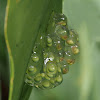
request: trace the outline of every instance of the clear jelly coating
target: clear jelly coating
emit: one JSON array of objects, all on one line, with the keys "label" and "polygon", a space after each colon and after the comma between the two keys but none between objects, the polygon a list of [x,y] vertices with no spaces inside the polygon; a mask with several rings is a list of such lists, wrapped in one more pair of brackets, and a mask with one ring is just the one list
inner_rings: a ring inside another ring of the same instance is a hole
[{"label": "clear jelly coating", "polygon": [[49,89],[54,88],[62,83],[63,79],[63,74],[67,74],[69,71],[69,69],[70,65],[74,64],[76,60],[77,57],[75,56],[80,53],[79,46],[79,39],[77,34],[73,29],[69,29],[67,23],[67,17],[63,14],[56,13],[56,14],[53,13],[48,24],[47,29],[45,35],[43,35],[40,33],[37,38],[35,44],[35,45],[33,48],[33,52],[30,59],[26,73],[25,80],[25,82],[31,86],[33,86],[39,89]]}]

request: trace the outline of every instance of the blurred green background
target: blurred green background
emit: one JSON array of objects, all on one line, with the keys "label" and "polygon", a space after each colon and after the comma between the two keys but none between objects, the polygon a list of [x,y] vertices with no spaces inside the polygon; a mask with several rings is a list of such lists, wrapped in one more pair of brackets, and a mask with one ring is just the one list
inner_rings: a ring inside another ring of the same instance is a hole
[{"label": "blurred green background", "polygon": [[100,91],[100,85],[99,87],[100,81],[99,75],[100,67],[100,0],[63,0],[63,13],[67,16],[68,20],[68,23],[69,27],[74,29],[78,32],[80,39],[80,48],[81,48],[79,60],[72,66],[70,66],[70,69],[68,74],[66,75],[64,75],[64,80],[62,84],[54,89],[47,91],[49,90],[37,90],[34,87],[29,100],[33,100],[34,97],[35,99],[36,100],[45,100],[49,99],[56,100],[100,100],[100,95],[99,97]]},{"label": "blurred green background", "polygon": [[[80,40],[80,54],[78,59],[77,62],[74,65],[70,66],[69,73],[67,75],[64,75],[64,80],[63,80],[63,83],[61,85],[53,89],[50,90],[38,90],[39,89],[33,88],[29,100],[100,100],[100,97],[99,94],[100,94],[100,87],[99,84],[100,84],[100,79],[99,78],[99,71],[100,71],[100,0],[63,0],[63,3],[62,3],[62,13],[64,13],[67,17],[68,18],[68,26],[76,31],[77,31],[78,34],[79,34],[79,40]],[[0,24],[2,22],[2,24],[0,25],[0,66],[2,69],[0,69],[2,71],[2,73],[5,73],[3,72],[3,68],[4,70],[9,70],[8,67],[7,68],[4,68],[4,66],[7,66],[7,65],[2,65],[3,67],[1,67],[1,64],[8,64],[8,63],[5,63],[5,60],[7,62],[7,57],[6,56],[7,55],[7,52],[5,48],[5,46],[4,36],[3,36],[3,33],[4,33],[3,29],[4,29],[4,24],[3,23],[4,22],[4,14],[5,14],[6,1],[5,2],[3,0],[1,0],[2,2],[0,2],[0,3],[2,3],[2,6],[0,5],[0,8],[2,8],[0,11]],[[45,0],[41,1],[43,5],[46,5],[45,8],[48,6],[49,3],[48,4],[49,0],[46,3]],[[37,22],[35,22],[39,24],[39,22],[42,20],[42,15],[41,15],[41,18],[38,18],[36,19]],[[45,14],[45,11],[41,10],[41,12],[39,12],[40,14],[42,13]],[[5,78],[5,77],[3,79],[5,79],[6,82],[5,83],[8,83],[7,79],[9,79],[9,78]],[[38,29],[35,28],[33,28],[36,29],[34,32],[37,32]],[[39,5],[41,5],[40,0],[39,0]],[[21,6],[19,5],[19,8],[16,8],[16,9],[19,9]],[[13,23],[13,21],[11,21],[11,23],[9,22],[9,24]],[[12,14],[13,11],[10,12]],[[38,1],[37,1],[37,4],[38,4]],[[39,6],[40,8],[43,8]],[[36,26],[39,27],[39,25]],[[34,40],[32,40],[32,43]],[[3,74],[4,77],[5,75]],[[31,9],[30,7],[29,9]],[[35,14],[33,13],[33,15]],[[10,16],[12,16],[11,14]],[[15,16],[14,17],[16,19]],[[38,22],[37,20],[39,20]],[[27,54],[28,56],[29,54]],[[9,71],[7,71],[9,73]],[[24,73],[22,75],[24,75]],[[30,11],[31,14],[31,11]],[[19,13],[19,12],[16,12]],[[30,23],[33,24],[33,23]],[[4,49],[3,46],[4,46]],[[30,47],[31,48],[31,46]],[[30,50],[31,51],[31,49]]]}]

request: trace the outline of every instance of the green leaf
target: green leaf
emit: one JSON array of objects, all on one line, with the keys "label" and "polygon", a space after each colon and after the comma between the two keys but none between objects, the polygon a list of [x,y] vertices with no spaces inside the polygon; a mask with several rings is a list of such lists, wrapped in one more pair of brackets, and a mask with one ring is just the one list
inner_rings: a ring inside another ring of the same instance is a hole
[{"label": "green leaf", "polygon": [[[5,13],[7,0],[1,0],[0,3],[0,97],[1,95],[0,99],[2,97],[3,100],[7,99],[8,98],[9,84],[9,71],[8,58],[6,45],[4,37],[4,25]],[[6,75],[5,73],[6,71]]]},{"label": "green leaf", "polygon": [[[23,92],[24,80],[26,70],[28,62],[32,52],[32,49],[34,45],[35,40],[38,34],[40,29],[41,29],[42,32],[45,32],[48,21],[50,15],[53,10],[56,12],[61,12],[62,2],[62,0],[59,0],[59,2],[56,0],[35,0],[8,0],[6,12],[5,27],[5,37],[8,51],[9,55],[10,63],[10,85],[9,100],[17,100],[21,99],[27,100],[29,95],[26,95],[28,96],[22,98]],[[32,91],[30,90],[30,88],[28,92]],[[25,90],[24,93],[26,92]]]},{"label": "green leaf", "polygon": [[45,100],[49,99],[56,100],[73,100],[74,97],[74,100],[100,100],[100,95],[99,97],[100,89],[100,85],[99,87],[100,81],[99,76],[100,76],[99,72],[100,70],[100,66],[99,68],[100,62],[100,22],[100,18],[99,14],[100,10],[100,1],[98,0],[64,0],[63,5],[63,13],[67,16],[68,20],[68,24],[69,28],[74,29],[79,34],[80,48],[80,56],[78,61],[74,65],[69,68],[69,73],[66,75],[64,77],[63,83],[59,86],[51,90],[38,90],[34,88],[33,89],[29,100],[33,100],[34,97],[35,99],[36,100]]},{"label": "green leaf", "polygon": [[[7,60],[7,52],[6,45],[4,37],[4,24],[5,12],[6,4],[6,0],[2,1],[0,3],[0,66],[1,70],[0,71],[2,70],[3,71],[2,74],[4,75],[2,75],[5,80],[7,80],[7,78],[5,74],[4,73],[3,74],[4,70],[8,71]],[[1,74],[1,73],[0,72],[0,74]]]}]

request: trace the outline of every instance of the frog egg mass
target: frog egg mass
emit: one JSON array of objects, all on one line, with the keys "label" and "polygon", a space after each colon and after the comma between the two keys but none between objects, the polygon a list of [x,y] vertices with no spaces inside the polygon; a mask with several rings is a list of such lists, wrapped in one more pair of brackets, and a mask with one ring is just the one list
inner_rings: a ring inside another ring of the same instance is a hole
[{"label": "frog egg mass", "polygon": [[67,17],[63,14],[55,13],[53,12],[50,17],[47,28],[46,29],[45,35],[42,36],[41,31],[38,35],[34,45],[32,54],[29,61],[28,66],[25,77],[25,83],[31,86],[33,86],[39,89],[49,89],[54,88],[59,85],[63,82],[63,75],[68,73],[69,71],[70,66],[75,63],[77,57],[77,53],[78,55],[80,51],[79,48],[79,42],[78,35],[73,29],[69,29],[67,23]]}]

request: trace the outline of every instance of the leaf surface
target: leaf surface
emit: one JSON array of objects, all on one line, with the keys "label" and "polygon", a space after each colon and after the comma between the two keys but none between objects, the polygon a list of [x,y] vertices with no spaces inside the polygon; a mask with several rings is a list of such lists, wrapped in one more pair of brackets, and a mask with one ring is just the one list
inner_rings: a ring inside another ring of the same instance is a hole
[{"label": "leaf surface", "polygon": [[[59,2],[56,0],[35,0],[8,0],[6,12],[5,27],[5,36],[7,47],[9,53],[10,65],[10,85],[9,100],[19,100],[21,96],[21,94],[24,84],[24,80],[25,74],[29,59],[31,55],[33,46],[34,46],[35,40],[39,32],[40,27],[42,31],[46,30],[46,26],[48,22],[48,17],[49,19],[50,14],[52,11],[53,10],[60,12],[61,12],[62,3],[61,0],[59,0]],[[59,8],[58,6],[59,4]],[[24,100],[26,100],[25,98]]]}]

